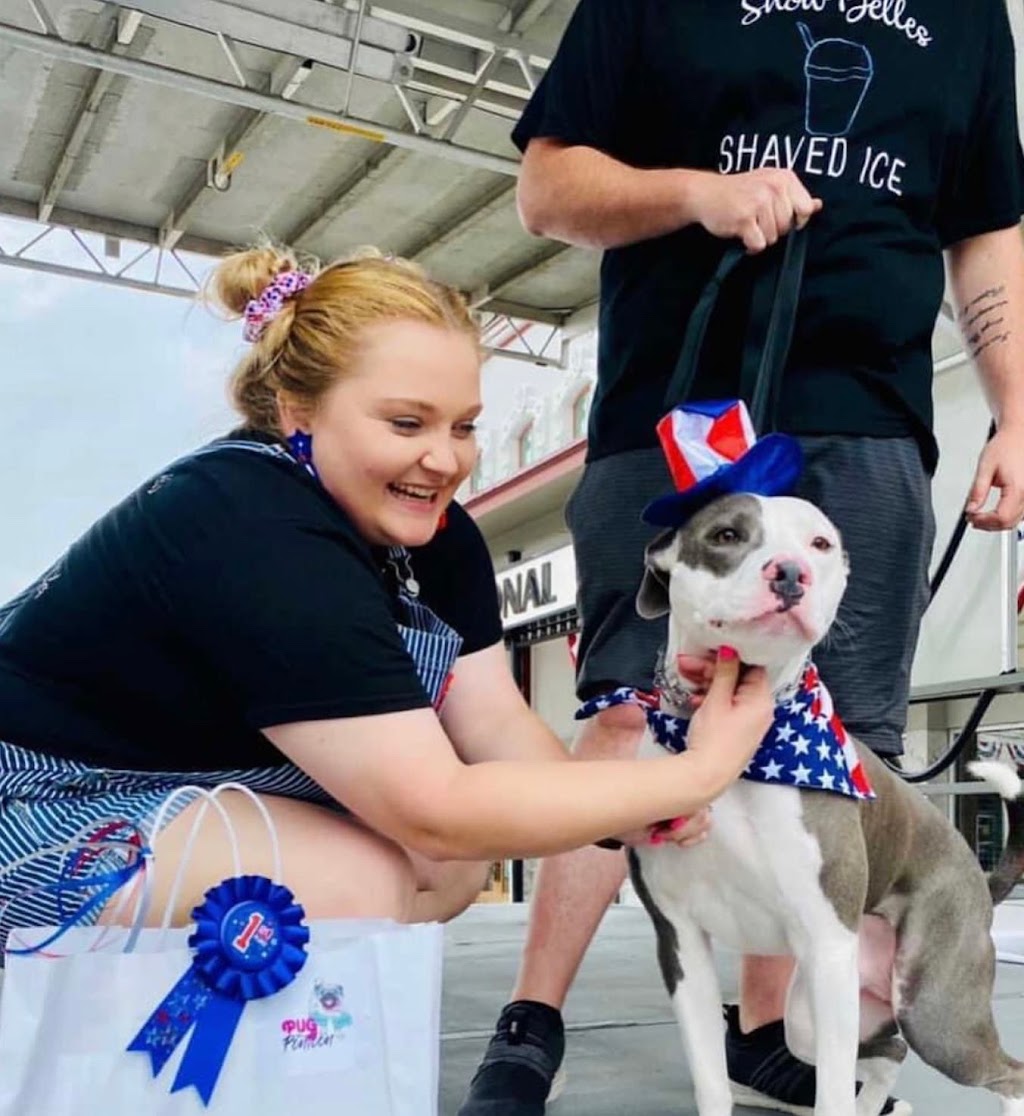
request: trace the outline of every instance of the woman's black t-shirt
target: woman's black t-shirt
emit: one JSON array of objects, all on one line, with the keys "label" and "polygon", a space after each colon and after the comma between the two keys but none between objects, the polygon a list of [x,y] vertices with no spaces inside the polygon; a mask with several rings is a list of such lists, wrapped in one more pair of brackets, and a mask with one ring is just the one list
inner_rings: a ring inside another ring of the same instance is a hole
[{"label": "woman's black t-shirt", "polygon": [[[0,612],[0,739],[23,747],[109,768],[145,770],[209,770],[282,764],[284,759],[259,730],[287,722],[377,714],[430,706],[396,626],[400,614],[384,551],[370,547],[319,484],[285,455],[224,447],[183,458],[140,487],[87,531],[50,570]],[[502,637],[493,570],[483,539],[467,512],[453,503],[444,529],[410,556],[422,601],[463,637],[462,655],[493,645]]]}]

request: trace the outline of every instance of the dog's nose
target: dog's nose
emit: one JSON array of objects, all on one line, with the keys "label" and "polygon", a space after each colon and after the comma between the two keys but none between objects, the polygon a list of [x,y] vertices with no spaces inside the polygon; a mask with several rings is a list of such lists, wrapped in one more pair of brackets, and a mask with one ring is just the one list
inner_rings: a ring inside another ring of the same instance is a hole
[{"label": "dog's nose", "polygon": [[805,587],[812,581],[809,567],[794,558],[785,557],[772,560],[765,564],[762,571],[772,593],[780,599],[782,612],[791,608],[801,600],[805,592]]}]

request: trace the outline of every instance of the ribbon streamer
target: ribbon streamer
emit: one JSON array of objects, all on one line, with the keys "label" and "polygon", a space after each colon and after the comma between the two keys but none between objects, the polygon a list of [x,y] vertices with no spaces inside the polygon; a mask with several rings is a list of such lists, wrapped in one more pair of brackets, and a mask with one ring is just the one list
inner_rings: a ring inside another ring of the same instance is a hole
[{"label": "ribbon streamer", "polygon": [[191,1031],[191,1035],[170,1092],[195,1087],[205,1106],[209,1103],[246,1002],[275,994],[293,981],[305,963],[309,931],[303,923],[304,912],[289,889],[261,876],[232,877],[206,892],[203,903],[191,912],[197,928],[187,942],[194,951],[192,964],[149,1017],[126,1050],[148,1054],[154,1078],[158,1076],[173,1052]]}]

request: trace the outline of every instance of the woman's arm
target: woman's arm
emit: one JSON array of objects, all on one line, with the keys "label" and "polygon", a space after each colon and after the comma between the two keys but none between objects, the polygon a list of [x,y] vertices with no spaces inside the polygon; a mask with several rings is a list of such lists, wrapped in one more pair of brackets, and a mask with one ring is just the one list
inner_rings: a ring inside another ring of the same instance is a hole
[{"label": "woman's arm", "polygon": [[468,764],[499,760],[558,760],[568,758],[563,745],[547,725],[527,704],[516,685],[508,665],[508,654],[503,644],[499,643],[459,659],[454,670],[454,679],[440,714],[441,723],[458,756]]},{"label": "woman's arm", "polygon": [[432,711],[416,710],[375,716],[279,725],[265,730],[267,736],[288,757],[374,830],[435,860],[543,856],[587,844],[612,834],[638,829],[665,818],[693,814],[719,795],[742,771],[771,721],[771,699],[763,672],[750,670],[738,684],[738,663],[723,661],[690,732],[690,749],[682,755],[647,760],[562,763],[532,759],[463,765]]}]

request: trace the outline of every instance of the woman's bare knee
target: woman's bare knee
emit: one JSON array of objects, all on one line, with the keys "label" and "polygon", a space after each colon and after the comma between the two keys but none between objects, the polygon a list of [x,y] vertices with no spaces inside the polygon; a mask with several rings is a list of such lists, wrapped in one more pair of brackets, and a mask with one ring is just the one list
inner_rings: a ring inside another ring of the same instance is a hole
[{"label": "woman's bare knee", "polygon": [[[397,844],[337,812],[298,800],[261,795],[273,822],[281,852],[282,882],[292,890],[309,918],[382,917],[409,922],[414,916],[418,883],[416,870],[405,851]],[[155,838],[150,923],[158,924],[173,897],[172,925],[185,925],[207,889],[236,873],[224,825],[212,808],[205,812],[176,898],[170,893],[192,831],[204,803],[199,799],[180,814]],[[223,794],[220,799],[236,835],[243,873],[276,876],[271,843],[260,813],[243,795]]]},{"label": "woman's bare knee", "polygon": [[[444,922],[460,914],[477,899],[486,884],[491,863],[471,862],[460,862],[451,864],[452,871],[445,878],[440,889],[434,892],[436,908],[434,920]],[[424,893],[417,896],[417,902]]]},{"label": "woman's bare knee", "polygon": [[485,885],[490,868],[490,862],[470,862],[458,861],[432,862],[416,853],[408,853],[416,875],[418,888],[412,921],[432,921],[445,922],[461,913],[476,900]]}]

